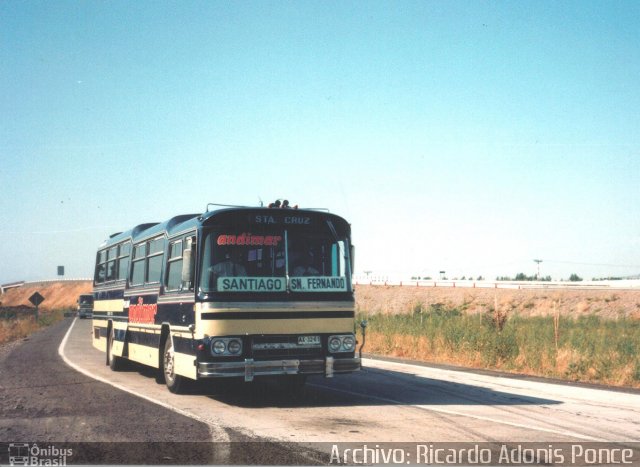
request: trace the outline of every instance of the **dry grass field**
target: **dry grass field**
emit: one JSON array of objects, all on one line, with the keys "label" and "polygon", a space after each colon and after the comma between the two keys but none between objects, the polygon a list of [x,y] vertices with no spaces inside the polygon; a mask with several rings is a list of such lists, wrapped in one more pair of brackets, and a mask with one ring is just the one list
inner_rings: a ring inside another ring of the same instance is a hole
[{"label": "dry grass field", "polygon": [[494,369],[511,372],[622,386],[640,387],[640,290],[514,289],[444,288],[405,286],[359,286],[356,293],[356,306],[359,317],[368,319],[370,324],[367,333],[366,352],[468,367]]},{"label": "dry grass field", "polygon": [[412,313],[416,306],[428,307],[435,305],[450,309],[454,308],[473,314],[491,312],[497,309],[501,312],[510,315],[518,314],[522,316],[552,316],[557,313],[566,317],[574,317],[594,315],[607,319],[626,317],[640,319],[640,290],[526,289],[465,288],[367,285],[357,285],[356,290],[356,311],[371,314],[395,314]]}]

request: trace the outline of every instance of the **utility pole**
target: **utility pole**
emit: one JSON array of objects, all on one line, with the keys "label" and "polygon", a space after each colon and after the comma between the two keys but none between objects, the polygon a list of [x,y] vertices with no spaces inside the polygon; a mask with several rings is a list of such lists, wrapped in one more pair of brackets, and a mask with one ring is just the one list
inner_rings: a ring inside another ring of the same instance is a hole
[{"label": "utility pole", "polygon": [[536,264],[537,262],[537,272],[536,279],[540,280],[540,263],[544,261],[541,259],[535,259],[533,260]]}]

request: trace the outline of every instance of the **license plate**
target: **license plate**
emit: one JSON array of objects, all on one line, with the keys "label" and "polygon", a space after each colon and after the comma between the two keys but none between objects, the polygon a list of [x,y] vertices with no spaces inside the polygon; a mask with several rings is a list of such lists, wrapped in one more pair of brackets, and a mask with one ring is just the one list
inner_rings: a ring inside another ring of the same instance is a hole
[{"label": "license plate", "polygon": [[298,339],[298,345],[301,346],[320,346],[321,342],[320,341],[320,336],[299,336]]}]

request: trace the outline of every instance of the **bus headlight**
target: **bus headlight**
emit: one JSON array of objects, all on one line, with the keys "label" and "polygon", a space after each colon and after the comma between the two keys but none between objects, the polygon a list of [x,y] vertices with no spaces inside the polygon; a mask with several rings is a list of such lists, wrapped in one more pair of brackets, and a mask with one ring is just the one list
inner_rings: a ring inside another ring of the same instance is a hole
[{"label": "bus headlight", "polygon": [[242,345],[240,341],[236,339],[233,339],[228,342],[227,348],[230,354],[238,354],[240,353],[242,349]]},{"label": "bus headlight", "polygon": [[226,348],[226,344],[223,340],[217,339],[212,342],[211,349],[212,349],[212,353],[216,355],[221,355],[225,352]]},{"label": "bus headlight", "polygon": [[352,334],[348,335],[343,335],[329,336],[328,342],[328,346],[329,352],[333,353],[346,352],[353,352],[355,348],[356,343],[355,338]]},{"label": "bus headlight", "polygon": [[332,352],[338,352],[340,349],[341,345],[341,341],[339,337],[337,336],[331,336],[329,340],[329,350]]},{"label": "bus headlight", "polygon": [[343,340],[342,342],[344,351],[350,351],[354,350],[355,346],[355,341],[354,337],[350,336],[346,336]]},{"label": "bus headlight", "polygon": [[242,352],[242,342],[240,338],[222,337],[211,338],[210,350],[211,348],[211,354],[216,357],[229,356],[239,356]]}]

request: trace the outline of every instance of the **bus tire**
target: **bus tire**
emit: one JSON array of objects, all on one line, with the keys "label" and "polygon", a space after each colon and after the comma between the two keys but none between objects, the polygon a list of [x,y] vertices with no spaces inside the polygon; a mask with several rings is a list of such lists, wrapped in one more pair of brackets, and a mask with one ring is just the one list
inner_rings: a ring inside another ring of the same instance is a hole
[{"label": "bus tire", "polygon": [[107,361],[109,366],[112,371],[119,371],[123,369],[125,365],[124,359],[113,354],[113,347],[115,339],[115,333],[113,328],[111,328],[109,334],[107,345]]},{"label": "bus tire", "polygon": [[170,392],[177,394],[181,393],[184,389],[186,382],[184,377],[175,373],[175,355],[171,336],[170,335],[165,339],[161,369],[162,375],[164,377],[165,383]]}]

